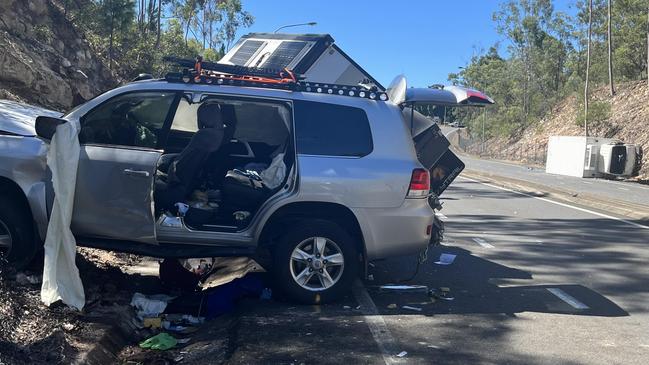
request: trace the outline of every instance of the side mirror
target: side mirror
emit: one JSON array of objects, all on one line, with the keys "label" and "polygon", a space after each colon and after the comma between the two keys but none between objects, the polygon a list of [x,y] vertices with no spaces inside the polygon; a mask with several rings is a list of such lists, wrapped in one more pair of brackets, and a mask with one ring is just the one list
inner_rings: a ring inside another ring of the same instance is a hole
[{"label": "side mirror", "polygon": [[44,116],[37,116],[35,123],[35,129],[38,136],[43,139],[50,141],[54,135],[56,131],[57,126],[67,122],[67,121],[59,118]]}]

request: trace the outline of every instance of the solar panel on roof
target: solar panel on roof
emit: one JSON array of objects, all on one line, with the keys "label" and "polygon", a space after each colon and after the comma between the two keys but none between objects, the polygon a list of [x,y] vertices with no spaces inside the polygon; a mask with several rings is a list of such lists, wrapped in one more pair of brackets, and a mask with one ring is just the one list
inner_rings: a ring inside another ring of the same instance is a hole
[{"label": "solar panel on roof", "polygon": [[289,65],[295,58],[304,48],[307,44],[307,42],[283,41],[277,48],[268,58],[261,67],[268,68],[279,69],[283,69]]},{"label": "solar panel on roof", "polygon": [[248,61],[249,59],[253,57],[260,48],[264,45],[265,41],[251,40],[246,40],[239,48],[230,59],[230,62],[236,65],[244,66]]}]

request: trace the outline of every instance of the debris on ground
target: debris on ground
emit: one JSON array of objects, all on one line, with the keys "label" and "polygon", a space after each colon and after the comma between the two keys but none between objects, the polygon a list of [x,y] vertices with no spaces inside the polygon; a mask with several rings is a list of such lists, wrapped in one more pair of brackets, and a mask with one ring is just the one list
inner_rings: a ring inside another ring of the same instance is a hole
[{"label": "debris on ground", "polygon": [[405,351],[403,351],[396,355],[397,357],[401,358],[405,357],[408,353]]},{"label": "debris on ground", "polygon": [[163,332],[156,335],[147,339],[139,344],[140,347],[145,349],[160,350],[165,351],[163,350],[168,350],[175,347],[178,342],[176,338],[168,334]]},{"label": "debris on ground", "polygon": [[390,304],[386,307],[389,309],[396,309],[398,307],[397,304]]},{"label": "debris on ground", "polygon": [[451,294],[450,292],[450,288],[446,287],[441,287],[437,289],[432,289],[428,292],[429,296],[438,299],[442,300],[451,301],[455,299]]},{"label": "debris on ground", "polygon": [[421,312],[422,310],[422,308],[416,307],[405,305],[401,307],[403,308],[401,309],[405,309],[415,311]]},{"label": "debris on ground", "polygon": [[451,265],[454,261],[456,257],[456,255],[455,254],[442,253],[440,256],[439,260],[435,262],[435,264],[440,265]]},{"label": "debris on ground", "polygon": [[240,279],[251,273],[265,272],[264,268],[254,260],[246,257],[224,257],[220,258],[215,258],[208,276],[200,285],[203,290],[224,285],[236,279]]},{"label": "debris on ground", "polygon": [[149,318],[156,317],[165,310],[169,301],[175,298],[170,296],[164,295],[158,295],[146,296],[140,293],[135,293],[131,300],[131,304],[136,310],[136,312],[139,318]]},{"label": "debris on ground", "polygon": [[27,275],[22,272],[20,272],[16,274],[15,280],[17,284],[22,285],[36,285],[41,283],[42,281],[42,276],[38,275]]},{"label": "debris on ground", "polygon": [[133,276],[125,274],[118,268],[139,262],[141,258],[131,255],[84,248],[79,248],[76,261],[83,280],[86,296],[86,307],[83,313],[63,305],[55,304],[48,308],[42,304],[40,295],[41,287],[42,259],[24,271],[18,272],[5,263],[0,263],[0,342],[0,363],[9,364],[43,364],[74,363],[82,352],[96,344],[91,340],[102,336],[107,322],[113,321],[127,307],[135,286],[142,284],[140,280],[133,280]]},{"label": "debris on ground", "polygon": [[401,291],[418,292],[428,292],[428,287],[424,285],[384,285],[380,286],[381,291],[382,290],[397,290]]}]

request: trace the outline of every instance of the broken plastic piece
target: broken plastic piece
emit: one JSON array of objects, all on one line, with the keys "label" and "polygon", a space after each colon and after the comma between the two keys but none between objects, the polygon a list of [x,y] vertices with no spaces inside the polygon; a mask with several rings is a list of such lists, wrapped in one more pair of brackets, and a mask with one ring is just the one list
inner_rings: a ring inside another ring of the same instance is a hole
[{"label": "broken plastic piece", "polygon": [[397,305],[395,304],[390,304],[386,307],[389,309],[396,309],[397,307]]},{"label": "broken plastic piece", "polygon": [[401,358],[405,357],[408,353],[405,351],[403,351],[396,355],[397,357]]},{"label": "broken plastic piece", "polygon": [[379,287],[382,290],[392,290],[413,291],[421,291],[426,292],[428,291],[428,287],[423,285],[383,285]]},{"label": "broken plastic piece", "polygon": [[404,305],[406,306],[402,306],[403,309],[411,310],[416,311],[422,312],[422,308],[415,307]]},{"label": "broken plastic piece", "polygon": [[429,296],[442,300],[450,301],[454,300],[454,296],[453,298],[450,293],[450,288],[446,287],[441,287],[438,289],[432,289],[428,292]]},{"label": "broken plastic piece", "polygon": [[456,257],[454,254],[442,253],[439,259],[435,264],[440,265],[449,265],[453,263]]}]

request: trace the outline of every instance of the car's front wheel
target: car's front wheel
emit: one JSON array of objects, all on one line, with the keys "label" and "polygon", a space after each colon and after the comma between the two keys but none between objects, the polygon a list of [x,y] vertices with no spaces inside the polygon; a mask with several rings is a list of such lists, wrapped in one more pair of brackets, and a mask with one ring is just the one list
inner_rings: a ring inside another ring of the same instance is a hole
[{"label": "car's front wheel", "polygon": [[0,195],[0,257],[5,259],[11,264],[18,269],[22,269],[28,266],[38,250],[38,247],[34,235],[31,217],[26,207],[21,204],[13,197],[6,193]]},{"label": "car's front wheel", "polygon": [[356,277],[358,268],[358,257],[355,242],[349,233],[333,222],[322,220],[302,220],[290,225],[290,230],[281,237],[274,251],[273,260],[273,269],[276,285],[292,299],[303,303],[312,304],[331,302],[350,290],[353,281]]}]

